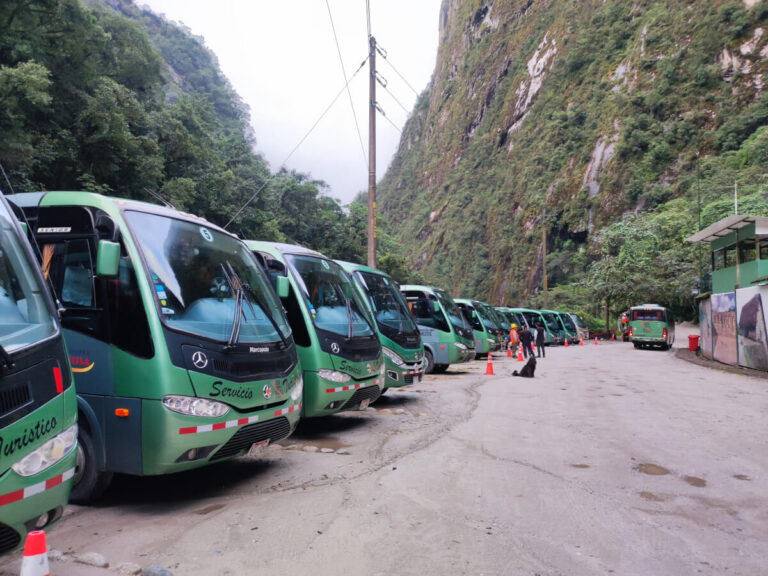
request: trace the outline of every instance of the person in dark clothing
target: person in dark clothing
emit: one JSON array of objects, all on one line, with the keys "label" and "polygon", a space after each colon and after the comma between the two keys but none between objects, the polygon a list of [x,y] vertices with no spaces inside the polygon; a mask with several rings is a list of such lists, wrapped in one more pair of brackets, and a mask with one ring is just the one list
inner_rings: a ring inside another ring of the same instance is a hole
[{"label": "person in dark clothing", "polygon": [[545,328],[540,322],[536,322],[536,339],[535,341],[538,354],[538,357],[545,357],[545,349],[544,345],[545,339]]},{"label": "person in dark clothing", "polygon": [[533,336],[528,327],[524,326],[522,330],[519,332],[519,336],[523,349],[523,354],[525,358],[533,357],[533,351],[531,345],[533,341]]}]

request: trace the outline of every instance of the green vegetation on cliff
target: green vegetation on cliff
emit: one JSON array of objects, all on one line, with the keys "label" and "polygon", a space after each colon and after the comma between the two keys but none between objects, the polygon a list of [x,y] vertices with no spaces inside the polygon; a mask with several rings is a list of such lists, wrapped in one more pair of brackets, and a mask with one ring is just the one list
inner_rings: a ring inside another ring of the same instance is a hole
[{"label": "green vegetation on cliff", "polygon": [[[732,212],[734,184],[738,180],[740,213],[768,215],[768,93],[764,86],[768,64],[768,3],[733,0],[547,0],[445,0],[441,16],[441,36],[436,71],[404,130],[400,148],[378,189],[380,209],[395,226],[388,229],[405,247],[411,263],[428,281],[448,288],[454,295],[480,297],[497,304],[543,303],[545,256],[550,306],[567,305],[593,316],[601,315],[594,303],[608,300],[615,311],[639,301],[660,300],[688,313],[693,312],[691,291],[699,282],[699,250],[683,240],[702,227]],[[708,272],[709,256],[704,254],[702,273]]]}]

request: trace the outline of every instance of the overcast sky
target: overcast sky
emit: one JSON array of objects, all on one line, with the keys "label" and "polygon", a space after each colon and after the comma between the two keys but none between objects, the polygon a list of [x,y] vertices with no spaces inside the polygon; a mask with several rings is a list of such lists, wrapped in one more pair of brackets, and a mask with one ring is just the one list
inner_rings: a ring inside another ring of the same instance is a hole
[{"label": "overcast sky", "polygon": [[[342,62],[348,79],[352,77],[368,55],[366,0],[135,0],[172,21],[183,23],[195,35],[203,37],[206,45],[217,55],[221,69],[250,110],[258,151],[267,159],[273,172],[285,166],[324,181],[329,185],[328,195],[346,204],[368,187],[368,65],[364,66],[350,82],[352,102],[345,91],[297,150],[291,154],[345,85]],[[437,49],[440,0],[369,0],[371,15],[371,32],[387,55],[386,60],[377,54],[377,69],[387,82],[387,88],[377,85],[377,101],[387,116],[377,115],[377,182],[383,176],[399,143],[400,133],[416,101],[416,95],[427,87],[434,69]],[[359,129],[359,136],[352,110],[353,104]]]}]

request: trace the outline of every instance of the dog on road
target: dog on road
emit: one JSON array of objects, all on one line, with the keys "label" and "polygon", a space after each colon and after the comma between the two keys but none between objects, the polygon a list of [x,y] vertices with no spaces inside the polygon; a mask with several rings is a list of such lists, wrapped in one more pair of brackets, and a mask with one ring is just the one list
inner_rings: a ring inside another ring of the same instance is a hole
[{"label": "dog on road", "polygon": [[532,355],[519,373],[516,369],[512,375],[517,376],[529,378],[534,378],[537,361]]}]

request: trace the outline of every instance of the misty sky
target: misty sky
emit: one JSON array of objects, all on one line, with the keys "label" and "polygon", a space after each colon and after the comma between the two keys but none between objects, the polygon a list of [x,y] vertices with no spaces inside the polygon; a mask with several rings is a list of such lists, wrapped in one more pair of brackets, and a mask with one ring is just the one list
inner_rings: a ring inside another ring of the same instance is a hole
[{"label": "misty sky", "polygon": [[[325,192],[345,204],[368,187],[368,88],[369,72],[367,63],[350,82],[351,97],[344,91],[326,115],[320,118],[345,85],[342,62],[349,80],[368,55],[368,33],[365,0],[135,0],[172,21],[183,23],[195,36],[202,36],[205,43],[217,56],[221,69],[250,110],[258,151],[267,159],[273,172],[285,166],[326,182],[331,188]],[[369,0],[371,15],[371,32],[388,57],[377,56],[377,70],[387,83],[386,89],[377,84],[377,101],[387,116],[377,115],[377,181],[383,176],[399,143],[400,133],[416,100],[416,92],[421,93],[427,86],[434,68],[437,48],[440,0]],[[297,150],[291,153],[318,120],[318,124]],[[356,113],[359,136],[352,111],[352,104]]]}]

